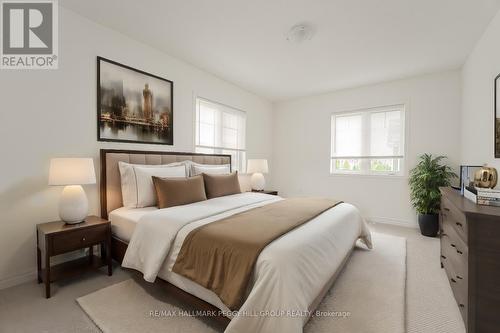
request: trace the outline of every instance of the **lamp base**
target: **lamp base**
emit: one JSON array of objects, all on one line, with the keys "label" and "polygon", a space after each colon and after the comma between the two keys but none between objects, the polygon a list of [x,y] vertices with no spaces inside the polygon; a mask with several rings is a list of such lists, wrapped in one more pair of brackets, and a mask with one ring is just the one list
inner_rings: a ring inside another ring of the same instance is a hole
[{"label": "lamp base", "polygon": [[264,190],[265,184],[265,179],[263,174],[261,173],[253,173],[251,177],[251,186],[253,190],[260,191]]},{"label": "lamp base", "polygon": [[68,224],[75,224],[80,223],[84,221],[88,214],[88,200],[86,195],[81,185],[71,185],[64,188],[60,198],[59,207],[59,213],[60,219]]}]

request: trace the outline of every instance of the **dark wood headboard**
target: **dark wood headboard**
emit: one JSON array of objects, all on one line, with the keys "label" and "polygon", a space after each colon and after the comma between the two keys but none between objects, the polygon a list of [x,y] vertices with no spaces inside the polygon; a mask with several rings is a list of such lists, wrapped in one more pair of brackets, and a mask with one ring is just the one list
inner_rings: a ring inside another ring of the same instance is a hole
[{"label": "dark wood headboard", "polygon": [[128,150],[100,149],[100,195],[101,217],[107,219],[109,212],[122,206],[121,183],[118,165],[119,161],[136,164],[159,165],[188,160],[202,164],[227,164],[231,165],[231,155],[215,154],[206,154],[183,152],[149,151]]}]

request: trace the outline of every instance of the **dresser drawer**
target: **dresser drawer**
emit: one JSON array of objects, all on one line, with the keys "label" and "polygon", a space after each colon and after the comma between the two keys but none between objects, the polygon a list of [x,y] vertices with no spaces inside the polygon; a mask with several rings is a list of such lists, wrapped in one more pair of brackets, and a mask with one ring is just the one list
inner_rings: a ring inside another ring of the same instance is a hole
[{"label": "dresser drawer", "polygon": [[[468,262],[466,250],[461,249],[457,247],[457,251],[463,252],[463,254],[458,253],[454,252],[454,248],[452,248],[448,251],[445,251],[445,257],[447,254],[448,261],[453,268],[453,271],[456,273],[455,278],[458,280],[466,280],[468,277]],[[451,246],[455,245],[452,242]]]},{"label": "dresser drawer", "polygon": [[99,227],[87,228],[73,231],[61,234],[57,234],[52,237],[52,254],[55,255],[79,249],[87,247],[107,240],[107,236],[109,225],[104,225]]},{"label": "dresser drawer", "polygon": [[467,328],[468,306],[468,278],[459,279],[456,277],[457,273],[455,272],[453,267],[447,259],[444,260],[442,260],[443,265],[449,282],[455,298],[456,302],[458,306],[463,319]]},{"label": "dresser drawer", "polygon": [[468,313],[468,246],[459,235],[459,232],[448,219],[446,222],[443,218],[441,229],[441,262],[446,271],[447,277],[454,295],[456,301],[465,324],[467,327]]},{"label": "dresser drawer", "polygon": [[466,327],[467,327],[468,313],[468,288],[467,283],[469,282],[465,280],[457,281],[450,277],[450,284],[456,300],[458,306]]},{"label": "dresser drawer", "polygon": [[464,242],[468,243],[468,233],[466,216],[455,207],[450,201],[443,197],[441,200],[441,208],[442,222],[443,226],[447,224],[453,227],[457,232]]},{"label": "dresser drawer", "polygon": [[448,265],[452,270],[456,274],[452,277],[458,280],[467,279],[468,277],[468,249],[467,245],[463,242],[457,234],[455,230],[450,226],[443,225],[443,232],[441,236],[441,249],[442,259],[445,259]]}]

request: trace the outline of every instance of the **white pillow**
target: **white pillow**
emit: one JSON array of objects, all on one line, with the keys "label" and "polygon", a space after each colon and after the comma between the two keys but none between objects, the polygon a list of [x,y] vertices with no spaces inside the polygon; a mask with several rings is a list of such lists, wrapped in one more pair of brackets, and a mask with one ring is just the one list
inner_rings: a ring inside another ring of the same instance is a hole
[{"label": "white pillow", "polygon": [[174,178],[179,177],[183,178],[187,177],[187,173],[186,164],[182,162],[168,164],[166,165],[136,165],[123,162],[119,162],[119,166],[121,178],[122,195],[123,207],[136,208],[148,207],[157,205],[157,200],[154,187],[152,180],[152,176],[155,176],[164,178],[169,177]]},{"label": "white pillow", "polygon": [[210,174],[227,174],[231,173],[231,168],[229,164],[219,165],[207,165],[203,164],[193,163],[191,165],[191,176],[194,176],[199,175],[203,173]]}]

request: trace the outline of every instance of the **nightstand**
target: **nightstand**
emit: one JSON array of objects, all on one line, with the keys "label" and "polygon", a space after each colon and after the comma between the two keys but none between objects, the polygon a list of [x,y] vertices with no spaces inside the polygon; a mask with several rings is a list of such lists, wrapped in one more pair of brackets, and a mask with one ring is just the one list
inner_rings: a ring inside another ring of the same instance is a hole
[{"label": "nightstand", "polygon": [[[77,224],[67,224],[63,221],[59,221],[40,224],[36,225],[37,239],[37,259],[38,283],[45,282],[45,288],[46,298],[50,298],[50,283],[57,280],[85,273],[90,270],[95,270],[106,265],[108,266],[108,275],[112,276],[111,245],[111,226],[110,222],[95,216],[89,216],[84,222]],[[50,265],[50,257],[83,248],[89,248],[89,256],[66,262],[53,266]],[[95,256],[93,252],[93,245],[101,244],[101,257]],[[44,269],[42,269],[42,250],[44,253]]]},{"label": "nightstand", "polygon": [[260,191],[256,190],[252,190],[252,192],[256,192],[261,193],[272,195],[278,195],[278,191],[272,190],[264,190]]}]

